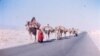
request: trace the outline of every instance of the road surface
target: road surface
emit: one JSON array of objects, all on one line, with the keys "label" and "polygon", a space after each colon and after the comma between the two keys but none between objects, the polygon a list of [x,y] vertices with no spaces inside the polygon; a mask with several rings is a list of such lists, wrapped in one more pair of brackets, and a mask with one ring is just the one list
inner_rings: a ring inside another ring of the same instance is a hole
[{"label": "road surface", "polygon": [[72,36],[66,37],[61,40],[54,40],[46,41],[43,43],[38,43],[30,44],[22,46],[16,47],[5,49],[0,50],[0,56],[100,56],[100,52],[97,48],[96,46],[91,39],[87,34],[86,32],[81,32],[83,33],[80,33],[78,37],[74,37]]}]

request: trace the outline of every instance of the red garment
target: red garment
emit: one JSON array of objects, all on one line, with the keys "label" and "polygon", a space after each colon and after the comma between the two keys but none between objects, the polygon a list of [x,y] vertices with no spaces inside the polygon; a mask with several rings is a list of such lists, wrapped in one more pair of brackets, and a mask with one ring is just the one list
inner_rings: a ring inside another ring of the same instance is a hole
[{"label": "red garment", "polygon": [[40,30],[39,29],[38,36],[38,42],[43,42],[44,36],[42,31]]}]

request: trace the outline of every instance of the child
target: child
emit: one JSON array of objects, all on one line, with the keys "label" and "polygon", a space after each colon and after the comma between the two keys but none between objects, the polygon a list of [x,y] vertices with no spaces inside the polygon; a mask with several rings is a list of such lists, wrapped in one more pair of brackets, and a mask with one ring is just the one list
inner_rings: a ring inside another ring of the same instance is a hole
[{"label": "child", "polygon": [[43,33],[41,29],[39,29],[38,34],[38,42],[41,43],[43,42],[44,37]]}]

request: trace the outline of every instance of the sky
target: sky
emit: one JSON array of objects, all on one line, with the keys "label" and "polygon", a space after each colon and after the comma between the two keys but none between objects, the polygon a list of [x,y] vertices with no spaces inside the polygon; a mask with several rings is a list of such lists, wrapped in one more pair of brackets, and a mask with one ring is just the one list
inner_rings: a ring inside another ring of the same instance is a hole
[{"label": "sky", "polygon": [[66,27],[67,28],[73,28],[71,27],[77,28],[81,30],[89,30],[100,29],[100,0],[0,0],[0,28],[24,28],[27,21],[30,21],[32,17],[36,17],[36,20],[43,26],[47,24],[50,24],[52,26],[57,26],[61,25]]}]

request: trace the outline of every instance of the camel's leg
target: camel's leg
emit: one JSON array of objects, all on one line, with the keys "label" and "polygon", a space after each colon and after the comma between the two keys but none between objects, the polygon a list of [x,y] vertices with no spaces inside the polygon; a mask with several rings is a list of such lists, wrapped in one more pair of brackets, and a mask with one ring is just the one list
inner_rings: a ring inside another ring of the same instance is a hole
[{"label": "camel's leg", "polygon": [[36,38],[36,34],[35,37],[35,43],[37,41]]}]

